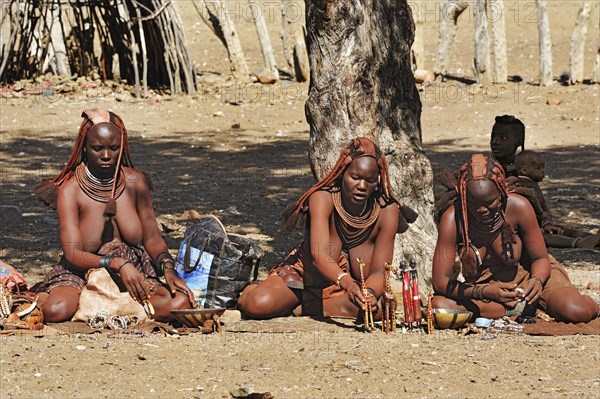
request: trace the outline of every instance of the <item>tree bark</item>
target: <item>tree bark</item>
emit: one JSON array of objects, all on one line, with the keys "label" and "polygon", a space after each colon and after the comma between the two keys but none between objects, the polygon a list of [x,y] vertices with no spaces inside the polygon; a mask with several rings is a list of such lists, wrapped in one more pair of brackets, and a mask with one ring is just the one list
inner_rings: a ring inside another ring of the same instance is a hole
[{"label": "tree bark", "polygon": [[414,23],[406,0],[341,0],[333,1],[306,2],[307,18],[307,42],[311,73],[309,95],[306,104],[306,113],[310,128],[309,150],[312,170],[316,178],[322,178],[335,162],[342,147],[354,137],[365,136],[377,143],[386,156],[395,197],[419,213],[419,219],[404,233],[396,236],[394,263],[413,257],[418,261],[421,284],[430,283],[432,257],[437,231],[433,219],[432,166],[422,150],[420,117],[421,103],[411,70],[410,51],[414,36]]},{"label": "tree bark", "polygon": [[584,78],[584,51],[588,28],[588,24],[591,10],[591,1],[585,1],[579,11],[574,29],[572,35],[570,55],[570,83],[573,84],[582,82]]}]

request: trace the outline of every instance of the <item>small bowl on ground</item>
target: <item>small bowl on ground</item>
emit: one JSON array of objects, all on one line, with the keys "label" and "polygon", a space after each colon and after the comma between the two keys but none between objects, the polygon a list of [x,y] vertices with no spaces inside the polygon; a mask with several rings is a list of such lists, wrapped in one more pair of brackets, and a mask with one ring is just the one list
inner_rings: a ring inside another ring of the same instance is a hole
[{"label": "small bowl on ground", "polygon": [[435,327],[439,329],[457,329],[465,325],[469,321],[473,314],[469,311],[458,310],[454,309],[433,309],[433,314],[435,323]]},{"label": "small bowl on ground", "polygon": [[176,310],[170,311],[175,318],[177,320],[187,327],[196,328],[202,328],[205,321],[210,320],[214,320],[215,316],[218,317],[222,316],[226,309],[224,308],[205,308],[201,309],[190,309]]}]

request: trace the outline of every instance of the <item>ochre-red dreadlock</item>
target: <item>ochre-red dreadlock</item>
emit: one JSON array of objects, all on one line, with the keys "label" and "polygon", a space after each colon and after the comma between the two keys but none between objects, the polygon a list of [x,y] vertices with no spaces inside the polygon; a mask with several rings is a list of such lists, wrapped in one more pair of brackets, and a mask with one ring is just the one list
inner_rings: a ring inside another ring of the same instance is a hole
[{"label": "ochre-red dreadlock", "polygon": [[460,210],[455,209],[459,216],[459,221],[462,232],[462,238],[463,246],[460,256],[463,276],[467,278],[476,274],[477,270],[477,260],[475,254],[470,250],[469,225],[467,206],[467,186],[469,182],[477,180],[487,180],[492,181],[495,185],[501,198],[501,217],[503,222],[501,227],[503,255],[511,262],[515,263],[512,245],[515,241],[514,234],[511,227],[506,221],[505,212],[508,199],[508,192],[504,172],[501,165],[493,159],[482,154],[473,154],[468,163],[464,164],[460,170],[456,187],[456,191],[460,205]]},{"label": "ochre-red dreadlock", "polygon": [[342,150],[338,159],[330,172],[301,196],[298,200],[288,205],[282,213],[282,218],[284,222],[283,230],[288,231],[299,225],[300,214],[305,211],[307,200],[313,193],[319,190],[326,190],[341,185],[341,178],[346,169],[348,168],[354,159],[365,156],[373,157],[376,161],[379,169],[380,177],[377,189],[377,199],[383,207],[395,202],[401,209],[398,232],[404,232],[408,227],[408,223],[413,223],[416,219],[418,215],[410,208],[401,204],[393,195],[388,169],[384,154],[381,151],[372,141],[364,137],[359,137],[354,139],[346,146]]},{"label": "ochre-red dreadlock", "polygon": [[[127,130],[121,118],[115,113],[97,108],[93,108],[84,110],[81,116],[85,119],[82,122],[72,151],[67,163],[61,171],[56,177],[45,180],[35,186],[34,191],[37,198],[56,210],[59,187],[73,176],[78,165],[85,161],[84,156],[84,150],[87,134],[92,126],[101,123],[109,123],[114,125],[119,129],[121,136],[121,143],[119,157],[116,167],[114,180],[116,185],[117,178],[117,174],[120,173],[121,166],[134,167],[131,157],[128,140]],[[114,193],[115,187],[113,186],[112,196],[107,203],[105,212],[105,216],[113,216],[116,212],[116,203],[114,197]],[[148,176],[144,173],[146,177],[148,184],[151,188],[151,182]]]}]

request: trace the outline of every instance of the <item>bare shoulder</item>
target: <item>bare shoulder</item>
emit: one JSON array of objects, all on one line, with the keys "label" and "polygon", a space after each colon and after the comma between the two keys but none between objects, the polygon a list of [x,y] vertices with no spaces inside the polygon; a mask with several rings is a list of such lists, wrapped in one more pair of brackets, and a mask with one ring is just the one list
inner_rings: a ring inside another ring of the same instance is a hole
[{"label": "bare shoulder", "polygon": [[531,204],[526,198],[518,194],[512,193],[508,196],[507,208],[507,212],[511,213],[514,212],[519,213],[523,212],[527,212],[532,209]]},{"label": "bare shoulder", "polygon": [[384,217],[384,220],[392,219],[393,220],[397,219],[400,213],[400,211],[399,206],[395,203],[393,203],[381,208],[380,213],[380,215]]},{"label": "bare shoulder", "polygon": [[331,193],[327,191],[321,190],[319,190],[310,195],[309,200],[309,206],[313,207],[314,206],[325,206],[329,205],[333,206],[333,201]]},{"label": "bare shoulder", "polygon": [[126,179],[126,184],[134,187],[137,189],[148,190],[148,185],[145,178],[144,174],[140,171],[134,168],[128,167],[122,167],[125,173]]},{"label": "bare shoulder", "polygon": [[455,210],[454,205],[450,205],[446,211],[443,214],[440,220],[440,227],[449,225],[454,226],[455,222]]},{"label": "bare shoulder", "polygon": [[72,196],[79,192],[80,190],[79,184],[77,182],[75,177],[73,176],[60,186],[58,192],[60,197],[61,196],[68,195],[68,196]]}]

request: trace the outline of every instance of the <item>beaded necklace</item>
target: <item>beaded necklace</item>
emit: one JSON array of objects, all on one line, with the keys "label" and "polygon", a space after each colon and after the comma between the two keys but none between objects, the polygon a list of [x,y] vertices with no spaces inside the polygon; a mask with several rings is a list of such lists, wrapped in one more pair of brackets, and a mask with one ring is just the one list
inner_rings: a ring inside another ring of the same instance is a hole
[{"label": "beaded necklace", "polygon": [[374,228],[380,213],[380,205],[376,200],[372,200],[371,209],[365,213],[364,211],[358,216],[351,215],[343,207],[340,190],[332,192],[333,203],[335,208],[334,219],[336,230],[341,237],[343,249],[348,250],[361,244],[367,240]]},{"label": "beaded necklace", "polygon": [[[113,187],[114,177],[109,179],[99,179],[90,172],[85,163],[80,163],[75,170],[75,177],[82,191],[90,198],[98,202],[107,203],[111,196]],[[115,191],[114,198],[117,199],[123,192],[125,188],[125,177],[123,172],[121,169],[118,174],[118,179]]]}]

